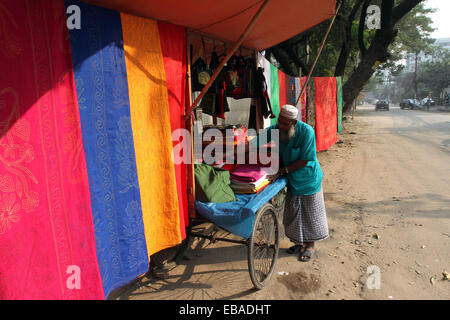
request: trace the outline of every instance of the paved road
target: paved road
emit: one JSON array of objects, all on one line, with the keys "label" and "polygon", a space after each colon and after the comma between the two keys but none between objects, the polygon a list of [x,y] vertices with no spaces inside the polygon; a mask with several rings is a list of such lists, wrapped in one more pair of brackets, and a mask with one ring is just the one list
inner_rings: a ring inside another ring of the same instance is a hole
[{"label": "paved road", "polygon": [[[170,278],[165,280],[143,279],[139,287],[132,288],[122,295],[122,299],[450,299],[450,281],[442,281],[444,271],[450,272],[450,113],[444,113],[403,110],[393,106],[389,112],[383,111],[375,112],[373,106],[359,106],[353,120],[349,119],[339,137],[340,142],[327,151],[319,153],[318,157],[324,172],[323,188],[325,196],[330,233],[330,238],[317,244],[317,257],[310,262],[304,263],[297,261],[297,257],[286,254],[284,250],[291,245],[287,239],[283,239],[276,271],[269,285],[261,291],[255,291],[251,284],[247,268],[247,252],[245,247],[226,243],[195,242],[187,255],[190,260],[185,260],[171,272]],[[380,276],[378,288],[375,276],[378,270]]]}]

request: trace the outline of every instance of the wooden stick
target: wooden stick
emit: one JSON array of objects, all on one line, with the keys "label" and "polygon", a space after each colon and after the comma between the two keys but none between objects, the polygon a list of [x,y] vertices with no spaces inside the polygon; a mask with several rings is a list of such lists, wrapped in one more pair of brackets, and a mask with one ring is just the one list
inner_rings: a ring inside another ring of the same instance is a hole
[{"label": "wooden stick", "polygon": [[[188,195],[188,216],[191,218],[195,218],[195,187],[194,164],[194,141],[193,137],[194,133],[194,119],[190,116],[186,121],[186,126],[189,132],[190,136],[190,151],[189,158],[190,162],[187,166],[188,175],[187,179]],[[191,52],[190,47],[191,43],[190,38],[188,33],[187,38],[187,67],[186,71],[187,85],[187,97],[188,104],[186,105],[191,105],[192,101],[192,94],[191,71]]]},{"label": "wooden stick", "polygon": [[199,96],[197,97],[188,110],[185,116],[187,118],[191,116],[191,113],[198,103],[201,100],[217,77],[224,66],[229,60],[242,43],[253,27],[271,0],[265,0],[265,1],[258,11],[252,19],[242,34],[239,39],[234,45],[234,46],[224,59],[223,59],[221,63],[202,90]]},{"label": "wooden stick", "polygon": [[297,107],[302,95],[303,94],[316,65],[326,41],[327,38],[332,26],[333,25],[337,15],[342,3],[342,1],[341,1],[338,6],[331,22],[325,35],[323,39],[317,55],[316,56],[315,60],[306,80],[305,84],[302,88],[300,95],[297,100],[295,106]]}]

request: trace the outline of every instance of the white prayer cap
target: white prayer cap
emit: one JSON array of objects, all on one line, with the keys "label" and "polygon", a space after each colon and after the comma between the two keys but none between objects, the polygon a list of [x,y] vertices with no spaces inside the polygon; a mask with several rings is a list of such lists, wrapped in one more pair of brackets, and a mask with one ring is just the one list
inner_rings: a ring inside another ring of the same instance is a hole
[{"label": "white prayer cap", "polygon": [[279,116],[282,116],[288,119],[290,119],[297,120],[298,110],[295,106],[287,104],[283,106],[282,105]]}]

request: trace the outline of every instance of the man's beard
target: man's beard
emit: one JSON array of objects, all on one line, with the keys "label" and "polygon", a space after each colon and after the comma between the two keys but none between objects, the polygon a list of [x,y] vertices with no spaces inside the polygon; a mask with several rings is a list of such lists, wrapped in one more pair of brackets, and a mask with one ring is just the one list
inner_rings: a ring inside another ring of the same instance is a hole
[{"label": "man's beard", "polygon": [[287,132],[282,130],[279,130],[279,138],[282,143],[287,144],[290,140],[295,134],[295,126],[291,126],[289,130]]}]

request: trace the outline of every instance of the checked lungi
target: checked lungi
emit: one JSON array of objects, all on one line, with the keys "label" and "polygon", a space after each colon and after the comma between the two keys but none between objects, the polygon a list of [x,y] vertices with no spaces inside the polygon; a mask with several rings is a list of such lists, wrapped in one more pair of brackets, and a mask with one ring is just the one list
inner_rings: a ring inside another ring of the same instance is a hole
[{"label": "checked lungi", "polygon": [[293,242],[297,244],[301,244],[305,242],[312,242],[322,240],[328,238],[328,225],[322,188],[319,192],[311,195],[305,195],[295,196],[289,191],[287,192],[283,221],[286,236]]}]

